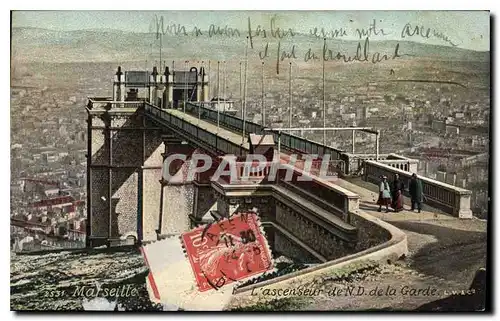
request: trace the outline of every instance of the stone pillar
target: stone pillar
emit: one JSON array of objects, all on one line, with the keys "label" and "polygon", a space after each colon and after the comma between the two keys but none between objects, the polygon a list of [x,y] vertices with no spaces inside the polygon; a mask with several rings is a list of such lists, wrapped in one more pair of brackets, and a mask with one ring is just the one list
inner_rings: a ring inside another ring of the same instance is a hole
[{"label": "stone pillar", "polygon": [[359,209],[359,196],[357,195],[355,196],[347,196],[346,199],[346,205],[344,209],[343,218],[345,222],[350,223],[350,217],[349,213],[355,211]]},{"label": "stone pillar", "polygon": [[417,173],[418,171],[418,162],[409,162],[408,165],[408,171],[412,173]]},{"label": "stone pillar", "polygon": [[120,87],[119,97],[119,101],[121,102],[125,101],[126,91],[124,79],[124,75],[121,75],[120,79],[120,84],[119,89]]},{"label": "stone pillar", "polygon": [[113,90],[113,101],[124,101],[125,99],[125,77],[122,71],[120,65],[114,77]]},{"label": "stone pillar", "polygon": [[446,178],[446,183],[451,185],[455,185],[456,181],[456,176],[458,176],[454,173],[447,173]]},{"label": "stone pillar", "polygon": [[459,208],[458,213],[456,213],[459,218],[472,218],[473,216],[470,207],[472,192],[470,191],[462,191],[464,192],[460,192],[458,199],[459,199],[458,210]]},{"label": "stone pillar", "polygon": [[193,214],[196,218],[201,219],[206,213],[216,205],[216,200],[214,196],[214,191],[210,185],[211,184],[204,184],[194,183],[194,207]]},{"label": "stone pillar", "polygon": [[353,211],[355,211],[359,209],[359,198],[361,198],[357,195],[355,196],[346,196],[347,201],[347,205],[346,212]]},{"label": "stone pillar", "polygon": [[[155,86],[150,83],[148,87],[148,99],[149,103],[153,104],[154,106],[155,98]],[[152,76],[149,78],[151,78],[150,81],[152,81]]]},{"label": "stone pillar", "polygon": [[168,67],[166,67],[164,75],[165,77],[165,85],[166,83],[165,93],[164,98],[165,96],[164,108],[172,108],[173,106],[173,76],[170,72]]},{"label": "stone pillar", "polygon": [[220,215],[224,217],[228,217],[229,209],[229,203],[227,198],[226,198],[222,195],[218,194],[217,197],[217,211],[219,214]]},{"label": "stone pillar", "polygon": [[196,97],[196,101],[198,102],[203,101],[203,77],[204,69],[205,68],[201,67],[199,72],[197,76],[197,81],[196,92],[197,90]]},{"label": "stone pillar", "polygon": [[[164,100],[165,82],[166,84],[165,78],[167,78],[163,75],[158,74],[156,77],[157,79],[156,96],[156,100],[154,104],[155,105],[162,109],[164,109],[165,102]],[[157,102],[161,99],[161,103]]]},{"label": "stone pillar", "polygon": [[[157,231],[161,208],[161,192],[162,188],[161,179],[163,163],[162,151],[164,150],[163,144],[160,143],[154,146],[154,150],[149,157],[145,160],[138,177],[140,184],[140,188],[142,193],[141,198],[142,203],[138,205],[141,206],[142,224],[142,239],[146,241],[157,240]],[[147,144],[147,137],[144,137],[145,144]]]},{"label": "stone pillar", "polygon": [[[174,183],[165,181],[162,177],[160,196],[161,200],[160,204],[160,216],[158,224],[158,235],[178,234],[189,230],[190,224],[189,215],[194,215],[194,188],[192,182],[177,181]],[[182,144],[182,141],[171,135],[163,137],[165,149],[163,155],[163,162],[169,155],[176,154],[181,154],[186,155],[188,160],[194,150],[194,148],[187,144]],[[187,164],[180,161],[175,161],[170,168],[170,174],[172,175],[186,169]]]},{"label": "stone pillar", "polygon": [[116,102],[119,96],[119,86],[117,82],[118,82],[118,78],[115,74],[114,78],[113,91],[113,95],[112,100]]},{"label": "stone pillar", "polygon": [[173,75],[169,75],[168,78],[169,87],[168,88],[168,99],[169,107],[173,108],[173,94],[174,84]]},{"label": "stone pillar", "polygon": [[158,78],[156,77],[158,76],[157,67],[153,67],[153,71],[150,76],[149,89],[149,102],[154,105],[156,105],[157,92],[156,91]]},{"label": "stone pillar", "polygon": [[202,81],[202,85],[203,91],[202,89],[203,94],[202,101],[207,102],[209,101],[209,75],[204,73],[206,72],[205,71],[203,67]]},{"label": "stone pillar", "polygon": [[436,174],[436,179],[441,182],[445,183],[446,179],[446,172],[438,171]]},{"label": "stone pillar", "polygon": [[456,179],[456,181],[455,185],[460,188],[466,188],[466,179],[465,179],[463,174],[458,173]]},{"label": "stone pillar", "polygon": [[355,130],[352,130],[352,154],[355,154]]}]

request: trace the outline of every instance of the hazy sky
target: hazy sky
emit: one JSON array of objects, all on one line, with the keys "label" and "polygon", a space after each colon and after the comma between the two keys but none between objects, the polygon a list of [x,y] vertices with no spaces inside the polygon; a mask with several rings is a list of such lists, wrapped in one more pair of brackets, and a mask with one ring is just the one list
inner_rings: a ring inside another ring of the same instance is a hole
[{"label": "hazy sky", "polygon": [[[183,24],[190,33],[195,25],[202,30],[207,30],[211,24],[236,28],[243,33],[248,32],[248,19],[250,17],[254,31],[259,24],[269,31],[271,18],[275,16],[275,26],[301,32],[308,32],[313,27],[324,28],[328,30],[344,28],[348,34],[344,39],[356,39],[355,32],[356,28],[368,28],[375,18],[377,31],[382,28],[386,34],[383,38],[372,34],[371,39],[376,40],[382,39],[395,40],[401,39],[402,30],[407,23],[411,24],[413,33],[414,28],[421,25],[427,28],[431,28],[431,36],[425,39],[416,35],[404,39],[442,45],[456,44],[458,47],[476,50],[489,50],[490,27],[489,12],[485,11],[14,11],[12,17],[12,26],[17,27],[35,27],[60,30],[96,29],[107,28],[128,31],[148,32],[155,19],[155,15],[163,16],[166,24]],[[433,30],[439,33],[441,37],[433,36]]]}]

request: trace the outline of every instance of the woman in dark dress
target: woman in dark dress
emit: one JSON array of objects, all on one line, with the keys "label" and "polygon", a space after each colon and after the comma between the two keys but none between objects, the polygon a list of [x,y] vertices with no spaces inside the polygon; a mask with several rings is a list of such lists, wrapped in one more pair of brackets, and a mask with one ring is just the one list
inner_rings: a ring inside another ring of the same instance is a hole
[{"label": "woman in dark dress", "polygon": [[400,179],[398,174],[396,174],[393,182],[392,189],[392,205],[391,205],[395,212],[399,212],[399,211],[403,210],[403,198],[404,184],[401,179]]}]

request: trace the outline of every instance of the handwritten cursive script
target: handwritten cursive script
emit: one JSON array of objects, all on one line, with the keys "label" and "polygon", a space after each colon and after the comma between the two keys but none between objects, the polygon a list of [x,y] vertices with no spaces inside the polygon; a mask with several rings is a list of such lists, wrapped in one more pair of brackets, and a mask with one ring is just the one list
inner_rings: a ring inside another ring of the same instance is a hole
[{"label": "handwritten cursive script", "polygon": [[323,47],[323,57],[324,61],[338,60],[346,63],[358,61],[361,62],[371,62],[374,64],[378,63],[382,61],[392,60],[402,56],[399,52],[399,43],[396,45],[392,55],[382,54],[379,52],[375,52],[371,54],[369,48],[369,39],[368,36],[362,44],[358,42],[355,56],[348,56],[345,54],[338,52],[335,54],[328,48],[326,42]]},{"label": "handwritten cursive script", "polygon": [[401,38],[417,36],[421,36],[423,38],[428,39],[432,37],[440,39],[449,44],[453,46],[459,46],[450,40],[448,36],[443,33],[431,28],[427,28],[422,25],[413,26],[408,22],[403,28],[401,34]]},{"label": "handwritten cursive script", "polygon": [[188,34],[184,25],[172,23],[173,24],[165,24],[163,16],[157,17],[159,16],[155,15],[154,26],[152,31],[150,28],[150,32],[155,32],[157,38],[158,38],[163,35],[180,36],[180,35],[185,36],[189,35]]},{"label": "handwritten cursive script", "polygon": [[270,23],[270,27],[271,28],[267,29],[259,24],[255,29],[252,29],[251,19],[248,16],[248,35],[250,43],[250,48],[254,49],[253,48],[253,38],[259,37],[266,38],[271,37],[269,38],[281,39],[287,37],[291,37],[295,36],[295,32],[291,28],[285,29],[276,26],[276,17],[271,18]]}]

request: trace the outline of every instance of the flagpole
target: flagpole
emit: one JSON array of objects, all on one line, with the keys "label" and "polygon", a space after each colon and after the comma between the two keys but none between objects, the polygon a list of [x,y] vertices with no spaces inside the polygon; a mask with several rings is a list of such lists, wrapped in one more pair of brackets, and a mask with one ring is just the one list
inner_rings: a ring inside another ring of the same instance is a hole
[{"label": "flagpole", "polygon": [[[323,128],[326,128],[326,103],[325,100],[326,100],[325,95],[325,68],[324,51],[323,53],[325,46],[326,48],[326,38],[324,38],[324,43],[322,57],[322,72],[323,92]],[[326,129],[323,132],[323,145],[326,145]]]},{"label": "flagpole", "polygon": [[[199,103],[198,104],[198,124],[200,123],[201,117],[201,107],[204,103],[204,100],[203,102],[202,97],[198,97],[198,101],[202,101]],[[203,74],[201,74],[201,68],[204,68],[204,61],[202,61],[201,64],[200,73],[202,86],[202,90],[199,91],[201,94],[202,92],[201,96],[203,96],[203,84],[204,78]]]},{"label": "flagpole", "polygon": [[187,105],[188,89],[188,73],[187,68],[188,70],[188,65],[189,61],[185,61],[185,69],[186,71],[184,72],[185,80],[185,87],[184,94],[185,98],[184,102],[183,111],[185,114],[186,103]]},{"label": "flagpole", "polygon": [[209,83],[208,90],[208,96],[211,101],[211,92],[210,77],[210,72],[211,62],[209,59],[208,64],[208,79]]},{"label": "flagpole", "polygon": [[243,118],[243,107],[242,90],[242,62],[240,61],[239,65],[240,69],[239,88],[240,103],[241,113],[241,118]]},{"label": "flagpole", "polygon": [[262,89],[261,106],[261,112],[262,122],[262,126],[265,126],[265,116],[264,99],[264,62],[262,59]]},{"label": "flagpole", "polygon": [[289,67],[289,128],[292,128],[292,88],[291,84],[292,74],[292,63],[290,60]]},{"label": "flagpole", "polygon": [[245,53],[245,65],[244,84],[244,97],[243,116],[243,126],[242,130],[243,130],[242,140],[242,144],[244,143],[245,137],[246,116],[246,112],[247,100],[246,101],[247,96],[247,80],[248,60],[248,49],[249,37],[247,36],[246,46]]},{"label": "flagpole", "polygon": [[153,50],[153,43],[150,43],[150,55],[151,61],[152,63],[154,59]]},{"label": "flagpole", "polygon": [[161,66],[162,68],[162,35],[160,35],[160,49],[159,51],[160,55],[159,59],[160,65],[160,70],[162,70]]},{"label": "flagpole", "polygon": [[220,110],[220,70],[220,61],[218,61],[217,64],[217,132],[219,132],[219,128]]},{"label": "flagpole", "polygon": [[226,68],[226,61],[223,61],[223,90],[224,108],[223,110],[225,113],[226,109],[226,103],[227,99],[226,94],[226,83],[227,79]]}]

